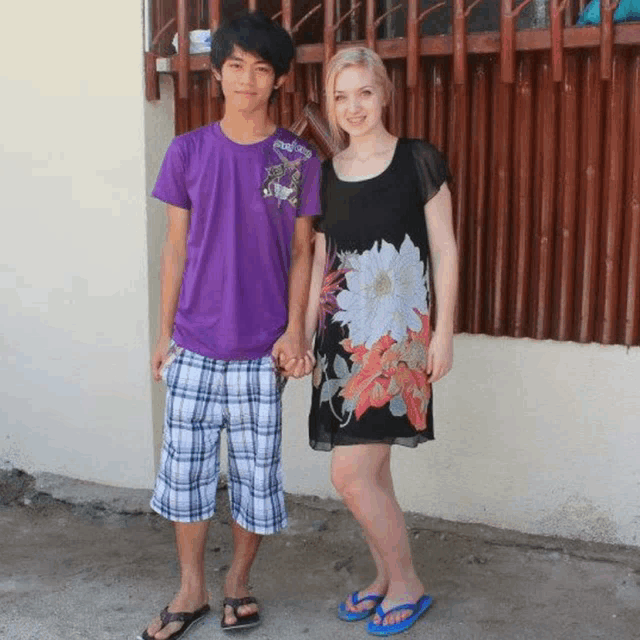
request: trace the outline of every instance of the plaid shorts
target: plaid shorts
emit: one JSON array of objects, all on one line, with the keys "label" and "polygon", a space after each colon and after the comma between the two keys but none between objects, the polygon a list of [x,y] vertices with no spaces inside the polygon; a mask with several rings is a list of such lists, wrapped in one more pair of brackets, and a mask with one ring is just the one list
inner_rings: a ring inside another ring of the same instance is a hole
[{"label": "plaid shorts", "polygon": [[220,435],[223,428],[227,428],[229,497],[233,519],[244,529],[259,534],[276,533],[287,525],[284,497],[281,456],[281,398],[283,379],[276,373],[270,355],[256,360],[230,361],[212,359],[178,347],[177,355],[166,371],[167,395],[163,445],[160,465],[150,506],[163,517],[176,522],[196,522],[208,519],[215,513],[219,466]]}]

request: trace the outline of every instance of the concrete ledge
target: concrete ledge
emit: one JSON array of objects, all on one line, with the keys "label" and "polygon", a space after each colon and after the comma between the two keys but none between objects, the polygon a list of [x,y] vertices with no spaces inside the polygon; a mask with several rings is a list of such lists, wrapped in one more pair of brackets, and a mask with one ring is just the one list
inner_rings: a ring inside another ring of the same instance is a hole
[{"label": "concrete ledge", "polygon": [[152,513],[149,503],[151,496],[151,490],[114,487],[86,481],[79,480],[55,474],[45,472],[34,474],[35,480],[35,490],[40,493],[45,493],[50,495],[56,500],[75,505],[82,505],[91,504],[116,513]]}]

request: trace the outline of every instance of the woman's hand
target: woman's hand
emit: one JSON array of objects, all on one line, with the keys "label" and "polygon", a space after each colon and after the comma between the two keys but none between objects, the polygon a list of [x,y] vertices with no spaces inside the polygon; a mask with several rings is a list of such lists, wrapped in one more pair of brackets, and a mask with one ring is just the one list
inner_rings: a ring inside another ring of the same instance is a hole
[{"label": "woman's hand", "polygon": [[427,357],[427,374],[429,383],[433,383],[439,380],[449,373],[452,367],[453,361],[453,334],[448,332],[440,332],[436,330],[429,345]]}]

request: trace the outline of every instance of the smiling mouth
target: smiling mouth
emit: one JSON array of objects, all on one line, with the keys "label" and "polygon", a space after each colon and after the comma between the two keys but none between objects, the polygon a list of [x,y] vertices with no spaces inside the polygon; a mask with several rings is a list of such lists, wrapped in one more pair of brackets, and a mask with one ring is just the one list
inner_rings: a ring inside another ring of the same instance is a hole
[{"label": "smiling mouth", "polygon": [[361,117],[355,118],[347,118],[347,122],[352,125],[359,125],[363,123],[366,119],[366,115]]}]

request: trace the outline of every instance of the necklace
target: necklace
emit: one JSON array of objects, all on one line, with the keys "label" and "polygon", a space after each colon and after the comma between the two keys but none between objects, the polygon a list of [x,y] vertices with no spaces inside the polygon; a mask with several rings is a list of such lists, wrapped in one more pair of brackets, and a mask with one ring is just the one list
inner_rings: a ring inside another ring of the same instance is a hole
[{"label": "necklace", "polygon": [[367,161],[371,158],[377,155],[381,157],[385,157],[395,150],[395,140],[393,145],[387,148],[380,150],[377,149],[365,155],[358,155],[354,150],[353,160],[363,163]]}]

